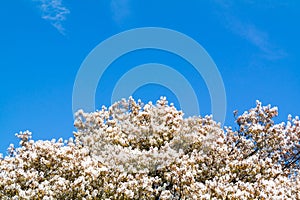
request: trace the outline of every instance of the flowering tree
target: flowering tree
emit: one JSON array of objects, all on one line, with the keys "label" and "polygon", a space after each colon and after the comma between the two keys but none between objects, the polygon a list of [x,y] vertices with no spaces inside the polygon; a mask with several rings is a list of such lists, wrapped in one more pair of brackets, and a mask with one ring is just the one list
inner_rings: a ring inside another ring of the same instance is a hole
[{"label": "flowering tree", "polygon": [[81,110],[76,113],[75,127],[79,130],[74,133],[75,140],[64,141],[35,141],[31,140],[31,133],[27,131],[16,134],[20,139],[20,147],[15,149],[12,144],[9,149],[9,156],[0,159],[0,199],[7,199],[300,199],[300,121],[298,117],[293,118],[289,116],[287,123],[275,124],[272,120],[277,114],[277,109],[269,106],[263,106],[258,101],[256,107],[235,118],[239,128],[235,131],[229,127],[221,128],[219,124],[212,120],[212,116],[183,118],[183,113],[167,102],[165,98],[161,98],[154,106],[151,102],[147,104],[129,98],[116,103],[111,106],[92,113],[86,113]]}]

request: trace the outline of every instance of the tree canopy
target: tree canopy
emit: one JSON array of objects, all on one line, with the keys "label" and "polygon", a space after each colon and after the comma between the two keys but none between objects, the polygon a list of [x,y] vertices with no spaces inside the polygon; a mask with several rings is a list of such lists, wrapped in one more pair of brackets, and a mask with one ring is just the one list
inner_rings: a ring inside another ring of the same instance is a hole
[{"label": "tree canopy", "polygon": [[150,102],[146,104],[131,98],[117,102],[108,108],[104,107],[100,110],[90,113],[79,110],[76,114],[74,138],[67,140],[37,141],[31,140],[31,132],[27,131],[16,134],[20,141],[20,147],[16,148],[11,144],[8,155],[0,159],[0,199],[162,199],[300,199],[300,121],[298,117],[293,118],[289,115],[287,123],[274,124],[273,118],[278,114],[277,107],[263,106],[258,100],[255,107],[236,117],[237,128],[222,127],[209,116],[202,117],[198,116],[184,118],[183,113],[167,102],[163,97],[154,104]]}]

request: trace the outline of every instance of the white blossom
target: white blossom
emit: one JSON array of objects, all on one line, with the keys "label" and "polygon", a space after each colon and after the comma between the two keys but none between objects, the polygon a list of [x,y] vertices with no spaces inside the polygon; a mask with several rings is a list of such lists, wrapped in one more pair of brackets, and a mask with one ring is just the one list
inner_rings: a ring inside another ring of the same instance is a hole
[{"label": "white blossom", "polygon": [[278,115],[278,109],[270,106],[263,106],[258,100],[256,107],[236,117],[238,126],[236,131],[230,127],[221,128],[219,124],[212,120],[212,116],[183,118],[183,113],[167,102],[166,98],[161,98],[154,106],[151,102],[145,105],[140,101],[136,102],[130,97],[128,101],[124,99],[108,108],[104,107],[100,110],[92,113],[85,113],[82,109],[77,112],[74,124],[77,129],[73,137],[67,140],[35,141],[31,140],[31,132],[27,131],[16,134],[20,141],[20,148],[10,144],[7,157],[0,156],[0,199],[137,199],[300,199],[300,179],[299,175],[300,149],[300,121],[298,117],[288,116],[288,123],[274,124],[272,118]]}]

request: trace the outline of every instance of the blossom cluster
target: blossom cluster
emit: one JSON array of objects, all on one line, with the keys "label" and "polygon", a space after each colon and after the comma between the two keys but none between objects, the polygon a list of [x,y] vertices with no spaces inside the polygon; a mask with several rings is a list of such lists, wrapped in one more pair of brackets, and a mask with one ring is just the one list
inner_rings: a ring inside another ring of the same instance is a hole
[{"label": "blossom cluster", "polygon": [[79,110],[76,114],[74,138],[67,140],[37,141],[31,140],[31,134],[28,130],[15,135],[20,138],[20,147],[16,148],[12,145],[8,148],[8,156],[0,159],[0,199],[162,199],[300,199],[300,121],[298,117],[293,118],[289,115],[287,123],[275,124],[272,119],[278,114],[276,107],[264,106],[257,100],[256,107],[236,117],[237,127],[235,131],[230,127],[222,127],[209,116],[202,117],[198,116],[184,118],[182,112],[178,110],[164,98],[159,99],[156,104],[136,102],[133,98],[117,102],[108,108],[104,107],[96,112],[89,113]]}]

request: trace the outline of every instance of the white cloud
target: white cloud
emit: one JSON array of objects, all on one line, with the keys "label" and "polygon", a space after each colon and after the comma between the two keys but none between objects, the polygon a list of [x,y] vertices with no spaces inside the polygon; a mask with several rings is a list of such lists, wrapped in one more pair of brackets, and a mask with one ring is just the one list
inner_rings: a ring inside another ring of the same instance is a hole
[{"label": "white cloud", "polygon": [[128,17],[130,13],[129,4],[129,0],[111,0],[111,5],[110,3],[111,9],[111,13],[112,11],[113,17],[112,15],[114,21],[119,24],[127,17]]},{"label": "white cloud", "polygon": [[227,1],[219,0],[215,0],[216,3],[221,7],[222,13],[221,15],[226,27],[235,34],[238,35],[246,40],[250,43],[255,46],[261,51],[261,55],[265,58],[269,60],[275,60],[280,59],[286,56],[287,55],[285,51],[278,48],[273,44],[270,41],[268,33],[259,29],[253,23],[249,22],[245,22],[238,18],[236,15],[232,14],[233,12],[233,5],[231,2]]},{"label": "white cloud", "polygon": [[225,16],[226,23],[228,28],[234,33],[245,39],[253,45],[257,47],[262,53],[262,56],[270,60],[274,60],[282,58],[286,56],[286,54],[284,51],[277,48],[270,42],[269,38],[268,33],[263,31],[259,29],[253,24],[249,23],[245,23],[239,20],[233,16],[227,16],[226,18]]},{"label": "white cloud", "polygon": [[66,15],[70,13],[70,11],[66,7],[62,5],[62,0],[33,0],[40,3],[39,7],[40,7],[42,14],[42,18],[50,22],[60,33],[65,34],[65,30],[62,24],[62,22],[66,20]]}]

